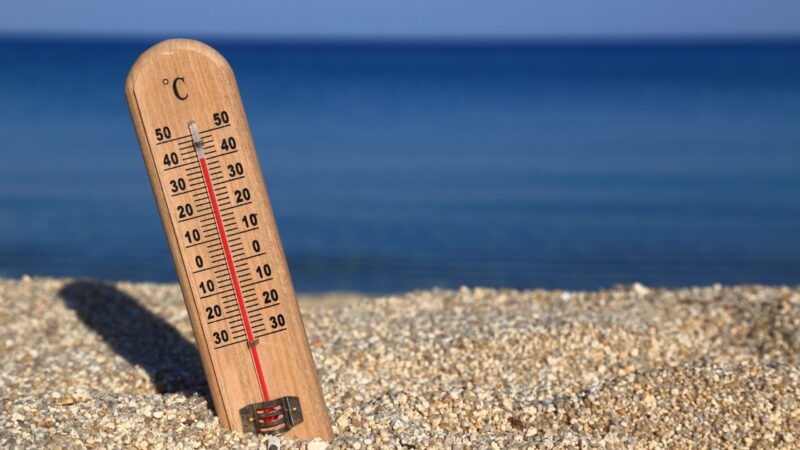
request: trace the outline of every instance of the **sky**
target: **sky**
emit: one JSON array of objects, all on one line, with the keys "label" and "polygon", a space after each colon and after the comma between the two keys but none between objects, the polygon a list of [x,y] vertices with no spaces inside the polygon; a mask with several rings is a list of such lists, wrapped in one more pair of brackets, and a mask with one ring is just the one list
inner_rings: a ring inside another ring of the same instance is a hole
[{"label": "sky", "polygon": [[0,6],[0,34],[108,36],[204,36],[222,38],[398,38],[493,39],[627,38],[632,37],[677,38],[800,37],[800,1],[796,0],[393,0],[147,0],[125,1],[101,0],[4,0]]}]

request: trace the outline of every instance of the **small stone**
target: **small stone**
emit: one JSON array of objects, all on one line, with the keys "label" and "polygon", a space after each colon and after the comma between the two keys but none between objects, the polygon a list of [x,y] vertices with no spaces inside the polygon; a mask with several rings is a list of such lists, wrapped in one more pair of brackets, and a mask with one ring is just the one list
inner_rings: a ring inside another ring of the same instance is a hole
[{"label": "small stone", "polygon": [[329,447],[329,443],[317,439],[310,441],[307,445],[307,450],[325,450]]},{"label": "small stone", "polygon": [[406,423],[402,420],[398,419],[392,422],[392,428],[396,431],[401,431],[405,429],[406,427]]},{"label": "small stone", "polygon": [[267,441],[267,443],[266,450],[281,450],[281,444],[280,440],[276,437],[274,436],[270,436]]},{"label": "small stone", "polygon": [[635,293],[640,296],[643,296],[649,293],[650,291],[651,290],[642,284],[637,282],[632,285],[632,288]]},{"label": "small stone", "polygon": [[512,427],[513,428],[517,430],[524,430],[525,426],[525,423],[521,420],[518,418],[513,416],[508,418],[509,422]]}]

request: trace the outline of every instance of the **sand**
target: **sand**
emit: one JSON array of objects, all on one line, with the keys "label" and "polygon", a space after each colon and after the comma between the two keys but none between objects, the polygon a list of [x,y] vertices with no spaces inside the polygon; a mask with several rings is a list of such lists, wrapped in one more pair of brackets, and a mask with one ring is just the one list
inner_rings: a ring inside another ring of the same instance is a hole
[{"label": "sand", "polygon": [[[531,291],[472,289],[423,291],[375,299],[344,294],[301,299],[307,329],[337,437],[329,448],[777,448],[800,448],[800,409],[798,357],[800,353],[800,292],[797,288],[750,286],[665,290],[636,285],[597,292]],[[220,428],[207,400],[207,390],[178,286],[26,278],[0,282],[0,448],[265,448],[268,437],[235,434]],[[306,443],[282,440],[282,448],[305,448]],[[326,444],[313,441],[308,447],[321,450]]]}]

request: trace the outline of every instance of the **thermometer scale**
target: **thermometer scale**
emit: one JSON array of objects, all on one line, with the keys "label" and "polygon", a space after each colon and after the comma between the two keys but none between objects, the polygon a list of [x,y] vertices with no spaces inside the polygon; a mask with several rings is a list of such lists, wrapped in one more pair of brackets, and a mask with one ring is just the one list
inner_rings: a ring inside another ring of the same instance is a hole
[{"label": "thermometer scale", "polygon": [[265,186],[233,73],[226,60],[212,48],[193,40],[167,40],[142,53],[130,71],[125,89],[129,107],[176,269],[217,414],[222,426],[238,431],[285,435],[301,439],[333,439],[331,426]]}]

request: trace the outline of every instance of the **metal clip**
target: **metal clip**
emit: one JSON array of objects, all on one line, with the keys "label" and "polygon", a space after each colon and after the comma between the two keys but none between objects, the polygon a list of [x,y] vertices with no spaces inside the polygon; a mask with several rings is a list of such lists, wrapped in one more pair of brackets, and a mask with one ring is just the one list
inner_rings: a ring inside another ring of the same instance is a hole
[{"label": "metal clip", "polygon": [[240,409],[240,415],[242,422],[244,432],[261,433],[275,435],[281,435],[287,432],[295,425],[303,422],[303,416],[298,397],[291,396],[287,396],[269,401],[251,404]]}]

